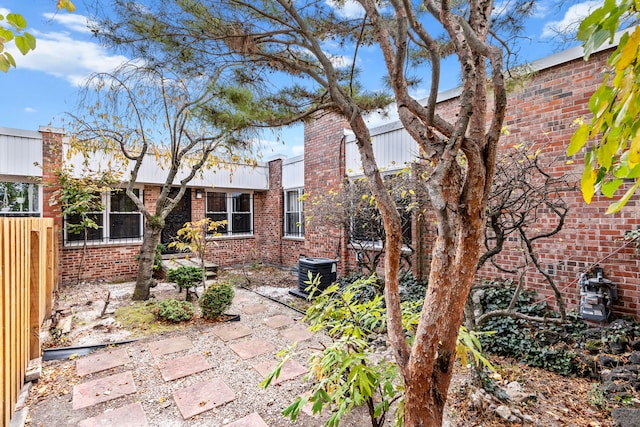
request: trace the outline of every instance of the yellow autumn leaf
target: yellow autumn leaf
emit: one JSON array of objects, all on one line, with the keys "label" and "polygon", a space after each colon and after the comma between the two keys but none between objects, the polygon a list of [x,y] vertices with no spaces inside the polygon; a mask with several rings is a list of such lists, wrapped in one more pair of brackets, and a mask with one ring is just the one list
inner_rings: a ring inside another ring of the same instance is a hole
[{"label": "yellow autumn leaf", "polygon": [[595,192],[595,184],[597,176],[597,171],[585,166],[581,181],[581,188],[584,200],[589,205]]},{"label": "yellow autumn leaf", "polygon": [[640,163],[640,132],[632,139],[631,143],[628,156],[629,166],[630,169],[633,169],[636,165]]},{"label": "yellow autumn leaf", "polygon": [[616,71],[619,73],[623,71],[627,67],[638,57],[638,48],[640,44],[640,28],[638,26],[632,34],[623,48],[621,54],[620,59],[616,67]]}]

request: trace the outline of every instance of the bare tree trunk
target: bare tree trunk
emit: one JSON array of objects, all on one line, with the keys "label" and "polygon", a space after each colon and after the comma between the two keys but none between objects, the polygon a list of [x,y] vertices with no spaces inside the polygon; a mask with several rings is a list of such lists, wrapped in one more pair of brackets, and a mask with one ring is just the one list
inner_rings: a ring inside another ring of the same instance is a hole
[{"label": "bare tree trunk", "polygon": [[[477,258],[479,253],[481,228],[471,225],[461,232],[459,238],[454,242],[446,243],[446,238],[438,239],[434,255],[426,298],[409,363],[403,371],[405,382],[405,426],[417,427],[441,425],[455,358],[455,349],[459,327],[462,321],[466,298],[472,286],[475,274],[475,265],[467,260]],[[423,356],[431,353],[436,357],[428,358]]]},{"label": "bare tree trunk", "polygon": [[83,231],[84,235],[82,252],[81,259],[78,266],[78,271],[76,285],[80,284],[83,264],[86,257],[87,248],[88,234],[88,230],[85,228]]},{"label": "bare tree trunk", "polygon": [[138,264],[138,269],[136,283],[132,299],[141,301],[149,299],[150,289],[152,284],[153,266],[156,248],[160,242],[161,234],[164,225],[163,221],[146,220],[144,227],[144,234],[143,243],[140,250]]}]

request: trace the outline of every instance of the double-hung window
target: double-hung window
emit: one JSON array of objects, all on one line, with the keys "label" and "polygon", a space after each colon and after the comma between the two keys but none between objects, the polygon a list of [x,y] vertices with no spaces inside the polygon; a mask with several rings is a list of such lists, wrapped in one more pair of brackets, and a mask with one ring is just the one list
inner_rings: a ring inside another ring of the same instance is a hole
[{"label": "double-hung window", "polygon": [[[129,241],[141,241],[143,230],[143,218],[135,204],[126,194],[124,190],[115,192],[109,192],[101,196],[104,210],[99,212],[92,212],[87,215],[99,228],[86,228],[87,241],[92,244],[101,243],[115,243]],[[64,218],[65,224],[65,242],[69,243],[76,242],[83,242],[85,238],[85,231],[79,231],[73,232],[73,225],[81,223],[82,219],[79,215],[69,215]],[[139,188],[132,190],[136,196],[141,197],[142,192]]]},{"label": "double-hung window", "polygon": [[302,196],[303,196],[303,189],[285,190],[285,199],[284,204],[285,208],[284,217],[284,235],[291,237],[304,237],[304,216]]},{"label": "double-hung window", "polygon": [[218,228],[216,232],[226,235],[251,235],[253,232],[253,195],[249,193],[243,193],[235,192],[231,193],[217,192],[207,192],[206,216],[214,221],[221,221],[226,220],[227,224]]}]

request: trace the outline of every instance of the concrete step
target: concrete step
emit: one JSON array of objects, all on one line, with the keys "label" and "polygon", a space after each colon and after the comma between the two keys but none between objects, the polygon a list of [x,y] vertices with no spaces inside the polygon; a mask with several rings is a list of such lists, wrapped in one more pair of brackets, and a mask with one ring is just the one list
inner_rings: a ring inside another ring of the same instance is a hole
[{"label": "concrete step", "polygon": [[[198,267],[198,268],[202,266],[201,260],[198,258],[188,258],[182,257],[178,258],[176,257],[174,258],[164,259],[162,265],[167,270],[175,269],[181,266],[187,266]],[[204,266],[206,272],[207,278],[211,279],[217,276],[218,265],[209,261],[205,261]]]}]

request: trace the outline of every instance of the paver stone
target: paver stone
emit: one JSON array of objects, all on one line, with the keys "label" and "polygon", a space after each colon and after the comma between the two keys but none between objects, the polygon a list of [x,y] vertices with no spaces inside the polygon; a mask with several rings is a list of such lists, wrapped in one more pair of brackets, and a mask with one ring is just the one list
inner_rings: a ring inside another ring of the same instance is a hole
[{"label": "paver stone", "polygon": [[246,416],[231,423],[225,425],[224,427],[270,427],[266,423],[260,416],[258,413],[254,412]]},{"label": "paver stone", "polygon": [[122,349],[103,351],[90,356],[78,358],[76,361],[76,372],[79,376],[83,376],[120,366],[130,362],[130,358],[126,348],[120,348]]},{"label": "paver stone", "polygon": [[229,346],[240,358],[245,359],[249,359],[265,353],[272,352],[276,347],[271,343],[262,339],[255,338],[253,339],[229,344]]},{"label": "paver stone", "polygon": [[241,309],[244,313],[249,314],[255,314],[263,312],[267,310],[266,306],[263,304],[257,303],[255,304],[248,304],[241,307]]},{"label": "paver stone", "polygon": [[225,342],[229,341],[249,335],[252,333],[252,329],[238,322],[220,326],[215,328],[213,332],[221,339]]},{"label": "paver stone", "polygon": [[106,412],[98,416],[86,419],[82,421],[78,424],[78,427],[119,427],[123,426],[132,427],[148,427],[149,425],[141,403],[137,402],[129,405]]},{"label": "paver stone", "polygon": [[74,410],[83,408],[107,401],[115,399],[122,396],[136,392],[136,388],[131,370],[122,373],[109,376],[73,386],[73,408]]},{"label": "paver stone", "polygon": [[307,340],[313,337],[313,333],[306,328],[299,325],[295,325],[291,327],[280,332],[289,342],[299,342]]},{"label": "paver stone", "polygon": [[174,392],[173,396],[180,412],[185,420],[193,416],[229,402],[235,399],[235,393],[219,378],[214,378]]},{"label": "paver stone", "polygon": [[154,357],[159,357],[164,355],[173,353],[185,350],[191,349],[193,346],[191,342],[188,337],[184,336],[176,337],[150,343],[149,344],[149,348]]},{"label": "paver stone", "polygon": [[274,329],[280,328],[280,327],[284,326],[289,325],[295,322],[295,320],[285,315],[277,315],[266,319],[264,319],[264,323],[268,326]]},{"label": "paver stone", "polygon": [[192,374],[210,369],[211,367],[201,355],[197,354],[190,354],[185,356],[160,362],[158,366],[165,381],[169,381],[184,377]]},{"label": "paver stone", "polygon": [[[279,384],[285,381],[295,378],[308,372],[306,368],[294,360],[288,359],[283,365],[279,376],[270,383],[273,385]],[[278,362],[274,360],[268,360],[252,367],[264,378],[277,366]]]}]

